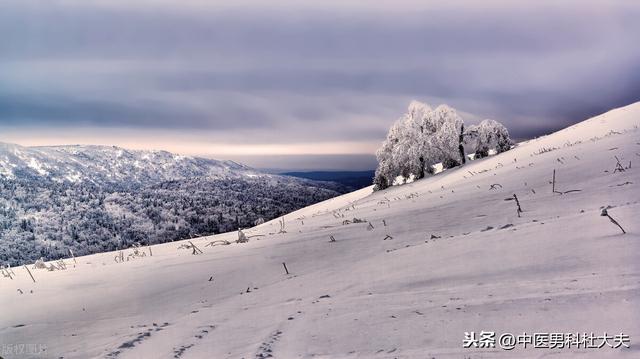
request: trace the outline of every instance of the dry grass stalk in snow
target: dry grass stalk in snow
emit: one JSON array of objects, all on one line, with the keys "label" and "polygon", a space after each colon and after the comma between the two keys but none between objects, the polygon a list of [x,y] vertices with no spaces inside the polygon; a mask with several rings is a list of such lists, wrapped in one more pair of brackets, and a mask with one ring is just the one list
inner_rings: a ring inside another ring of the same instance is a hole
[{"label": "dry grass stalk in snow", "polygon": [[124,253],[123,251],[119,251],[119,253],[114,257],[114,261],[117,263],[123,263],[125,260]]},{"label": "dry grass stalk in snow", "polygon": [[13,276],[15,276],[15,274],[11,268],[10,266],[5,267],[4,265],[2,266],[0,266],[0,274],[2,274],[5,278],[9,277],[8,278],[13,280]]},{"label": "dry grass stalk in snow", "polygon": [[[143,248],[139,243],[135,243],[132,247],[133,251],[125,257],[125,254],[123,250],[119,251],[117,255],[113,258],[116,263],[121,263],[132,260],[138,258],[146,257],[146,253]],[[148,245],[149,255],[152,255],[151,249]]]},{"label": "dry grass stalk in snow", "polygon": [[559,191],[555,190],[556,176],[556,171],[554,168],[552,179],[552,193],[563,194],[571,193],[574,192],[578,192],[583,191],[579,189],[575,189],[564,191]]},{"label": "dry grass stalk in snow", "polygon": [[614,224],[619,227],[623,234],[626,234],[626,232],[620,224],[608,214],[607,208],[603,208],[601,212],[601,216],[605,216],[609,218],[610,221]]},{"label": "dry grass stalk in snow", "polygon": [[35,279],[31,272],[26,265],[23,265],[23,266],[30,276],[34,283],[37,281]]},{"label": "dry grass stalk in snow", "polygon": [[190,241],[188,241],[188,243],[183,244],[177,247],[177,249],[192,249],[192,255],[196,255],[204,253]]},{"label": "dry grass stalk in snow", "polygon": [[231,243],[231,242],[224,240],[214,240],[216,241],[212,241],[206,244],[205,247],[211,246],[212,247],[219,245],[230,245]]},{"label": "dry grass stalk in snow", "polygon": [[141,246],[139,243],[135,243],[133,246],[133,252],[127,256],[127,261],[134,258],[139,257],[144,257],[146,256],[146,252],[143,251]]},{"label": "dry grass stalk in snow", "polygon": [[192,251],[192,255],[204,254],[203,253],[203,251],[201,250],[194,244],[190,241],[189,242],[190,246],[191,244]]},{"label": "dry grass stalk in snow", "polygon": [[[620,161],[617,156],[614,156],[617,162],[614,171],[614,173],[619,172],[625,172],[626,168],[620,163]],[[630,168],[631,164],[631,162],[629,165]]]},{"label": "dry grass stalk in snow", "polygon": [[62,259],[50,264],[49,265],[47,268],[45,265],[45,268],[49,271],[62,270],[66,270],[66,264]]},{"label": "dry grass stalk in snow", "polygon": [[236,241],[236,243],[246,243],[250,240],[247,237],[241,229],[238,229],[238,238]]},{"label": "dry grass stalk in snow", "polygon": [[35,269],[47,269],[46,264],[43,258],[41,257],[40,259],[36,260],[32,268]]},{"label": "dry grass stalk in snow", "polygon": [[280,229],[278,233],[287,233],[285,229],[285,221],[284,217],[282,217],[279,219]]},{"label": "dry grass stalk in snow", "polygon": [[523,211],[521,208],[520,203],[516,195],[517,194],[513,194],[513,196],[517,206],[517,213],[518,217],[520,217],[520,213],[524,212]]},{"label": "dry grass stalk in snow", "polygon": [[77,264],[77,262],[74,254],[72,249],[69,249],[69,252],[74,262],[74,264]]}]

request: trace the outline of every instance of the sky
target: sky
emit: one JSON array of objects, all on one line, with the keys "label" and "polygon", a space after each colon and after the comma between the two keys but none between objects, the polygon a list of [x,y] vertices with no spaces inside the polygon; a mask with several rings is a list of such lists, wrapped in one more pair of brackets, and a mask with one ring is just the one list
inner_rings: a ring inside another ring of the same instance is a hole
[{"label": "sky", "polygon": [[9,0],[0,2],[0,141],[29,145],[82,144],[117,145],[134,149],[163,149],[182,154],[237,160],[258,168],[359,170],[375,168],[374,154],[391,124],[405,112],[410,100],[454,106],[469,125],[488,117],[504,123],[516,140],[549,133],[616,107],[640,101],[640,5],[637,1],[549,0],[523,1],[473,1],[237,0],[233,1],[197,0]]}]

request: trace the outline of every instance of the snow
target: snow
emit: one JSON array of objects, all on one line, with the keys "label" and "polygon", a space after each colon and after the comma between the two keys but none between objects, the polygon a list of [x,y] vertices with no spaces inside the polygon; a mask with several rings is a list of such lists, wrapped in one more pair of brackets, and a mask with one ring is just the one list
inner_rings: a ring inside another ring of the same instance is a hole
[{"label": "snow", "polygon": [[397,186],[405,183],[405,178],[402,176],[396,176],[393,182],[392,183],[393,186]]},{"label": "snow", "polygon": [[82,175],[79,173],[73,173],[68,175],[64,178],[70,182],[74,183],[76,182],[80,182],[82,178]]},{"label": "snow", "polygon": [[49,146],[25,147],[13,144],[0,143],[0,158],[5,159],[0,162],[0,176],[14,178],[16,173],[26,172],[40,177],[60,182],[74,182],[111,183],[115,181],[126,181],[132,183],[142,182],[146,179],[153,181],[173,180],[198,176],[217,176],[238,177],[250,170],[248,167],[236,164],[232,167],[229,166],[230,162],[226,161],[176,155],[163,151],[145,151],[127,150],[113,146],[74,145],[70,146]]},{"label": "snow", "polygon": [[31,158],[28,164],[28,167],[33,169],[39,173],[41,175],[47,175],[48,173],[48,171],[44,169],[44,165],[43,165],[33,158]]},{"label": "snow", "polygon": [[10,179],[15,177],[12,170],[13,165],[6,160],[4,161],[0,161],[0,175]]},{"label": "snow", "polygon": [[[284,215],[286,233],[280,233],[277,219],[244,231],[249,243],[204,247],[213,240],[237,240],[237,232],[190,240],[205,252],[199,256],[178,247],[186,241],[152,246],[153,256],[138,257],[128,262],[114,263],[115,252],[64,260],[70,269],[60,271],[32,270],[37,282],[33,283],[24,268],[15,268],[15,279],[0,278],[0,342],[44,344],[46,357],[83,358],[167,358],[312,358],[500,358],[553,356],[596,358],[637,358],[640,333],[640,221],[640,176],[635,164],[639,155],[640,102],[594,118],[548,136],[525,142],[508,151],[408,184],[373,193],[370,187]],[[462,347],[465,332],[484,330],[500,333],[566,332],[624,333],[631,336],[631,349],[516,349],[512,351]],[[601,206],[613,206],[607,211],[629,232],[624,235],[600,213]],[[614,174],[615,157],[634,167]],[[514,201],[506,200],[516,194],[524,211],[518,218]],[[556,169],[556,190],[566,194],[552,193],[550,179]],[[283,261],[291,274],[284,273]]]}]

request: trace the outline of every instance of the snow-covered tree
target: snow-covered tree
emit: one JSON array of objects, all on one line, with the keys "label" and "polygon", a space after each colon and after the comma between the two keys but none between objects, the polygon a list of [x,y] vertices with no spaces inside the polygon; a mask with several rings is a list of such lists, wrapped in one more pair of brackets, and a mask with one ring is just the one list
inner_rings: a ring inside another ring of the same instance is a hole
[{"label": "snow-covered tree", "polygon": [[409,106],[407,113],[395,122],[390,129],[386,139],[376,153],[378,165],[374,179],[375,189],[383,189],[394,184],[403,183],[410,178],[420,179],[429,173],[433,173],[433,166],[439,164],[446,169],[465,163],[465,151],[468,141],[475,140],[474,144],[468,146],[472,150],[488,148],[501,152],[510,148],[511,144],[505,127],[495,121],[486,120],[477,126],[472,126],[466,130],[462,119],[453,108],[446,105],[441,105],[434,109],[423,103],[414,100]]},{"label": "snow-covered tree", "polygon": [[463,122],[453,109],[445,105],[438,106],[435,110],[431,108],[426,104],[414,101],[409,106],[407,113],[392,126],[385,141],[376,153],[379,165],[373,182],[379,190],[398,182],[397,177],[419,179],[432,172],[432,166],[441,162],[448,168],[458,165],[464,161],[464,156],[460,151],[460,139],[463,128]]},{"label": "snow-covered tree", "polygon": [[408,112],[395,122],[391,127],[386,139],[376,153],[376,156],[379,164],[374,179],[374,184],[380,189],[388,187],[393,184],[397,176],[408,177],[412,174],[419,176],[423,172],[424,166],[424,158],[418,155],[424,145],[421,134],[424,130],[424,118],[431,109],[425,104],[415,101],[409,105]]},{"label": "snow-covered tree", "polygon": [[445,168],[451,168],[459,165],[464,162],[464,154],[460,154],[460,138],[463,128],[463,120],[457,114],[454,109],[445,105],[441,105],[429,114],[428,120],[433,132],[426,136],[429,145],[426,149],[425,155],[429,158],[430,166],[441,162]]},{"label": "snow-covered tree", "polygon": [[509,150],[513,144],[513,142],[509,137],[508,131],[504,125],[494,120],[486,119],[481,122],[477,125],[470,126],[464,131],[463,140],[465,150],[470,153],[475,153],[475,158],[480,158],[488,156],[490,151],[495,151],[495,153],[500,153]]}]

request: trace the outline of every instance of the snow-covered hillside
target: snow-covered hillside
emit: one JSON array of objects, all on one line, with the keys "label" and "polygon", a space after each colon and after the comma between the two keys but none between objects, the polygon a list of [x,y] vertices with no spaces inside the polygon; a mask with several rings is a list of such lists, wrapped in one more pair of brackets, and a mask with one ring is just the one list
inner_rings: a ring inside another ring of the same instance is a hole
[{"label": "snow-covered hillside", "polygon": [[250,168],[232,161],[220,161],[209,159],[176,155],[165,151],[149,151],[129,150],[114,146],[90,146],[86,145],[39,147],[26,147],[13,144],[0,143],[0,176],[7,178],[24,177],[29,176],[46,178],[60,182],[77,182],[86,181],[100,184],[122,182],[141,184],[202,176],[221,176],[240,175],[250,170]]},{"label": "snow-covered hillside", "polygon": [[284,214],[347,192],[345,187],[337,183],[316,181],[264,173],[234,162],[182,156],[162,151],[131,151],[116,147],[93,146],[22,147],[16,145],[0,144],[0,264],[16,265],[39,259],[59,259],[73,250],[78,256],[125,248],[135,243],[154,244],[198,236],[215,234],[251,226],[260,218],[268,220]]},{"label": "snow-covered hillside", "polygon": [[[249,243],[218,245],[221,240],[236,241],[236,232],[191,240],[204,253],[193,256],[191,249],[177,249],[190,241],[169,243],[141,249],[146,255],[116,264],[117,253],[107,253],[65,260],[67,270],[31,269],[35,284],[25,268],[13,268],[13,278],[0,278],[0,343],[11,345],[23,343],[51,358],[482,358],[543,357],[636,358],[640,356],[640,206],[640,171],[640,102],[593,118],[554,134],[523,143],[516,148],[416,182],[374,193],[367,188],[308,207],[284,216],[284,232],[277,219],[245,231]],[[465,332],[521,333],[628,333],[631,347],[591,349],[575,348],[535,349],[463,348]],[[603,207],[626,230],[627,235],[600,213]],[[518,216],[515,194],[523,211]],[[5,351],[5,358],[22,357]],[[554,169],[556,193],[551,192]],[[624,170],[618,172],[616,156]]]}]

